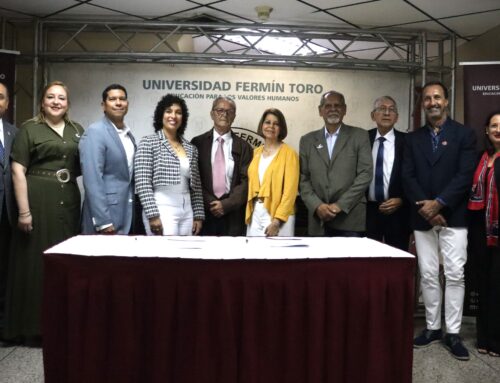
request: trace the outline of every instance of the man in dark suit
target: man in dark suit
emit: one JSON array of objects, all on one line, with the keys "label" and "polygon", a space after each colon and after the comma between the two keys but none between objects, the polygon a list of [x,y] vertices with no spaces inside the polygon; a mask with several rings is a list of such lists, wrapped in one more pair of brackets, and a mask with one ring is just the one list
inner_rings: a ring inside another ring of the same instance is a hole
[{"label": "man in dark suit", "polygon": [[9,93],[6,84],[0,82],[0,339],[2,336],[6,285],[12,228],[17,223],[17,213],[12,184],[10,161],[9,159],[12,145],[17,129],[4,119],[7,110],[9,105]]},{"label": "man in dark suit", "polygon": [[372,155],[374,166],[374,176],[370,184],[368,191],[367,216],[367,236],[408,252],[410,234],[408,204],[404,199],[401,175],[401,168],[403,156],[404,140],[404,134],[396,130],[394,126],[398,120],[398,111],[396,101],[391,96],[382,96],[375,100],[371,118],[376,123],[377,127],[368,131],[372,150]]},{"label": "man in dark suit", "polygon": [[300,141],[300,191],[301,197],[308,210],[308,233],[312,236],[339,236],[358,237],[363,235],[366,229],[366,199],[365,194],[372,177],[372,162],[369,139],[367,131],[363,129],[342,124],[347,108],[344,97],[340,92],[330,91],[322,95],[318,110],[325,123],[324,127],[303,136]]},{"label": "man in dark suit", "polygon": [[474,131],[449,118],[447,110],[448,102],[448,93],[446,88],[441,82],[432,82],[425,85],[422,91],[422,106],[425,113],[427,122],[424,127],[407,135],[403,164],[403,186],[411,207],[411,226],[414,231],[417,255],[421,278],[421,289],[426,311],[426,328],[414,340],[414,348],[421,348],[442,340],[441,312],[442,296],[439,274],[440,257],[442,258],[446,283],[444,296],[446,333],[443,341],[445,346],[456,359],[469,360],[469,354],[459,336],[462,318],[464,294],[464,267],[467,256],[467,232],[466,211],[476,160]]},{"label": "man in dark suit", "polygon": [[[206,213],[205,220],[202,230],[202,235],[233,236],[245,236],[246,230],[244,221],[248,187],[247,169],[252,157],[252,149],[250,145],[232,132],[231,127],[236,115],[236,105],[232,99],[224,97],[218,97],[213,103],[210,115],[214,124],[213,129],[192,139],[192,143],[197,147],[199,167]],[[220,158],[217,154],[217,150],[222,150]],[[216,161],[216,157],[223,159],[222,161]]]}]

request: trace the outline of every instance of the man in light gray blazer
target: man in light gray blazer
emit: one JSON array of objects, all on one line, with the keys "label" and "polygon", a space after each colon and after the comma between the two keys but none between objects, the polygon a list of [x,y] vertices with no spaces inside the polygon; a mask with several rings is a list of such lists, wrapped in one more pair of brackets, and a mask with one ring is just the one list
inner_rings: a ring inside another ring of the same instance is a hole
[{"label": "man in light gray blazer", "polygon": [[308,210],[308,233],[312,236],[364,236],[366,221],[366,201],[365,194],[372,178],[373,166],[370,143],[368,133],[363,129],[343,124],[343,120],[347,109],[344,96],[340,93],[334,91],[330,91],[322,95],[319,107],[319,115],[324,119],[325,125],[322,129],[308,133],[300,139],[300,195]]},{"label": "man in light gray blazer", "polygon": [[130,234],[133,219],[134,203],[133,163],[136,149],[135,140],[129,128],[124,122],[124,118],[128,110],[128,102],[126,89],[118,84],[111,84],[103,91],[101,104],[104,112],[104,117],[87,128],[79,143],[80,157],[85,195],[82,218],[82,234]]},{"label": "man in light gray blazer", "polygon": [[17,131],[16,127],[7,122],[4,118],[9,106],[9,92],[5,83],[0,82],[0,180],[0,338],[2,338],[4,307],[8,266],[8,262],[12,230],[17,222],[17,212],[12,184],[10,161],[10,154],[13,141]]}]

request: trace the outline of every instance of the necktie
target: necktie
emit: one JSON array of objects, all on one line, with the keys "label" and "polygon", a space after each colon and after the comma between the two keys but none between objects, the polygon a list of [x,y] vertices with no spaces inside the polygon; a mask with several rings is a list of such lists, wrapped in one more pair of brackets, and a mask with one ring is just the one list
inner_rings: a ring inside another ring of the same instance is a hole
[{"label": "necktie", "polygon": [[378,137],[379,145],[376,159],[375,176],[375,195],[376,201],[380,202],[384,202],[384,176],[383,172],[384,154],[384,145],[385,137]]},{"label": "necktie", "polygon": [[3,163],[4,163],[5,159],[4,160],[5,152],[4,148],[1,138],[0,141],[0,162]]},{"label": "necktie", "polygon": [[222,137],[217,138],[218,144],[215,155],[212,169],[213,183],[213,190],[216,197],[220,198],[225,192],[226,187],[225,176],[225,161],[223,148],[224,140]]}]

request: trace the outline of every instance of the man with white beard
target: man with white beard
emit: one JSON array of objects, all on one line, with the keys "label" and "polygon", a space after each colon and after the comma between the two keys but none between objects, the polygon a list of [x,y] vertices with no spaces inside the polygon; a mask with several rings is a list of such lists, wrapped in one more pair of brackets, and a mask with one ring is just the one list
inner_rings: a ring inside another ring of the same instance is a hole
[{"label": "man with white beard", "polygon": [[300,195],[308,210],[308,233],[312,236],[326,236],[359,237],[365,235],[366,225],[366,199],[365,194],[372,178],[373,170],[373,163],[368,132],[363,129],[347,125],[343,123],[347,108],[343,94],[332,90],[322,95],[318,108],[319,114],[323,119],[325,124],[323,128],[309,133],[303,136],[300,141]]}]

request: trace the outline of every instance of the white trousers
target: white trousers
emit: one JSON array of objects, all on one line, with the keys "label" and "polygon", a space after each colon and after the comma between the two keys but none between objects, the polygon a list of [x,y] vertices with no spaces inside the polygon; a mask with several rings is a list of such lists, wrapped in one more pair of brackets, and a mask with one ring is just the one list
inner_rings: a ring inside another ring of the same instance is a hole
[{"label": "white trousers", "polygon": [[[167,236],[176,235],[187,236],[192,235],[193,221],[193,213],[191,203],[190,192],[175,192],[162,190],[154,191],[155,200],[160,213],[160,217],[163,228],[163,235]],[[143,221],[147,235],[153,235],[149,226],[149,221],[143,213]]]},{"label": "white trousers", "polygon": [[439,277],[440,255],[442,256],[445,280],[445,321],[447,333],[458,334],[461,326],[465,286],[464,281],[464,268],[467,258],[467,228],[454,228],[435,226],[429,231],[414,231],[416,248],[421,279],[421,287],[423,300],[425,305],[427,329],[436,330],[441,328],[441,318],[442,292]]},{"label": "white trousers", "polygon": [[[262,202],[258,201],[254,203],[254,207],[250,223],[247,227],[247,236],[265,236],[265,229],[271,224],[272,218]],[[290,237],[294,236],[295,216],[289,216],[287,221],[280,227],[279,231],[278,236],[283,236]]]}]

